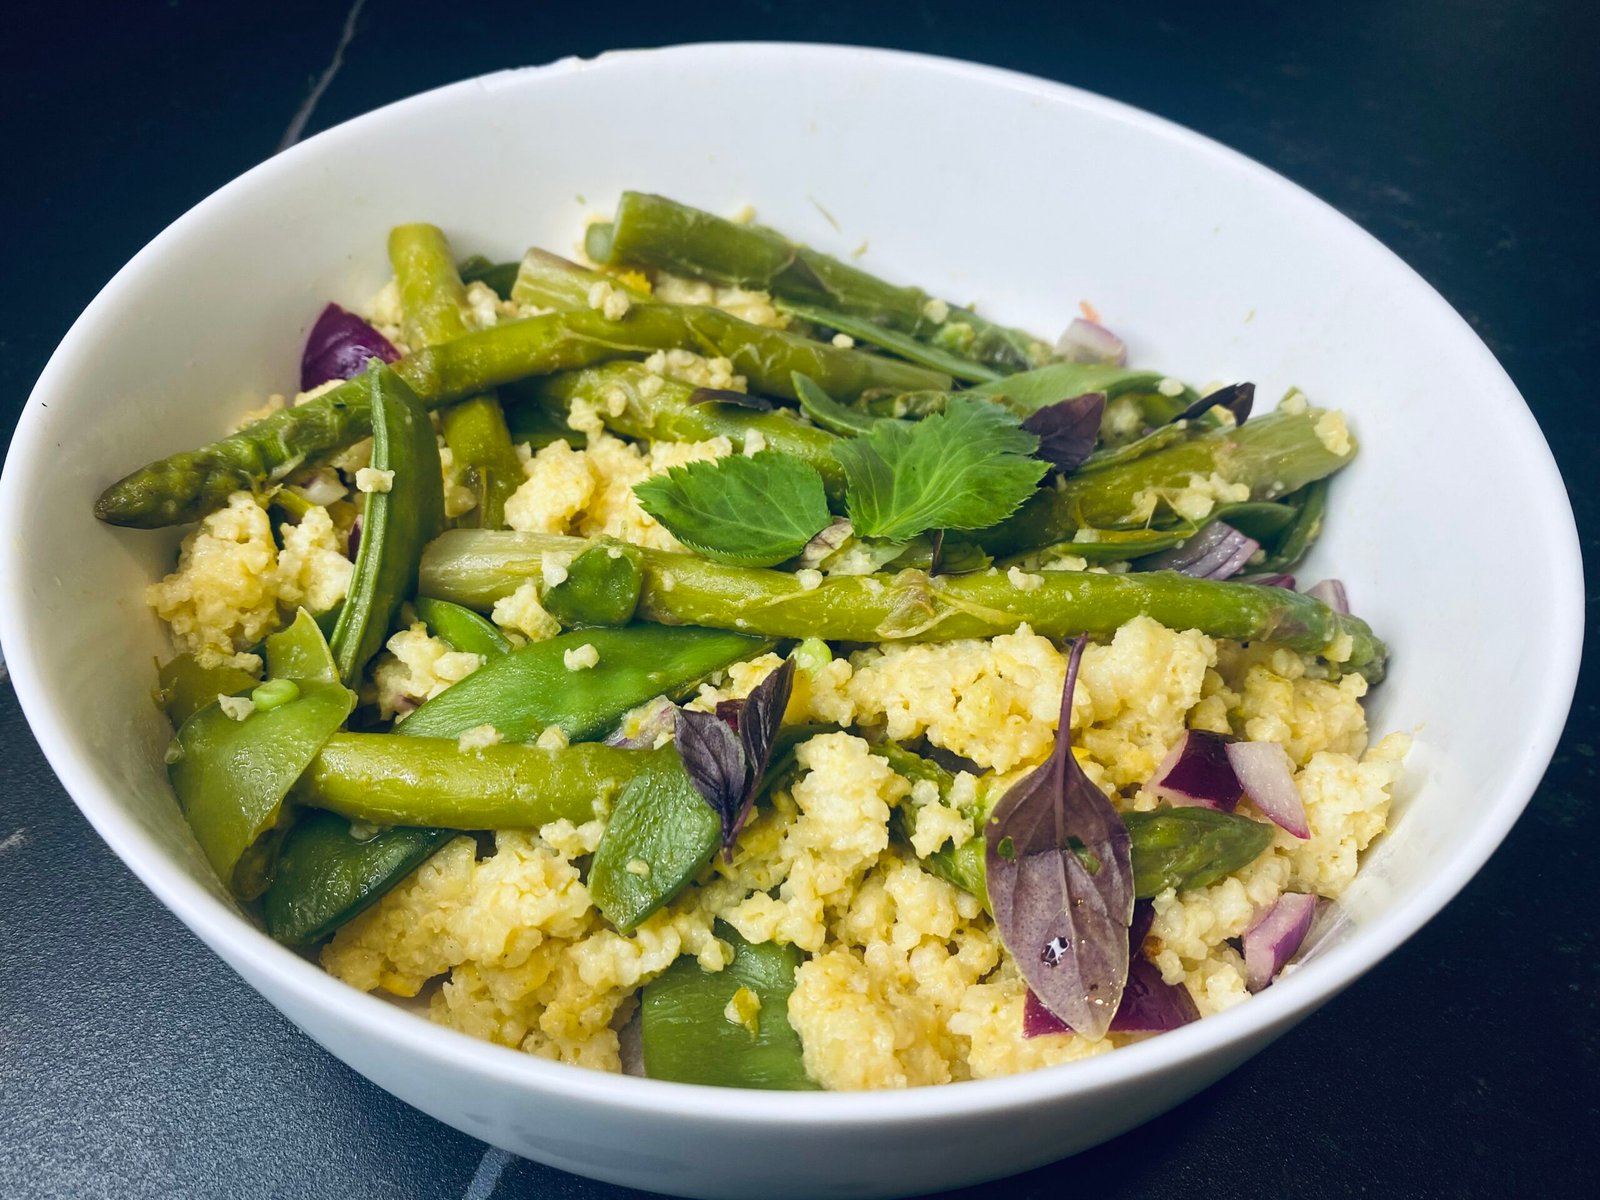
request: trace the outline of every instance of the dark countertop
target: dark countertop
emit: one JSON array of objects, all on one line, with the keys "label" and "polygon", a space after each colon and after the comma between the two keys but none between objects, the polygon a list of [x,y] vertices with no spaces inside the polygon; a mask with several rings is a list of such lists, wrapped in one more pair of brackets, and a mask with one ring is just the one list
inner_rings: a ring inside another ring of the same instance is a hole
[{"label": "dark countertop", "polygon": [[[299,120],[306,135],[416,91],[494,69],[620,47],[722,39],[787,39],[887,45],[973,59],[1057,78],[1158,112],[1257,158],[1338,207],[1397,251],[1465,315],[1523,389],[1569,479],[1586,549],[1595,556],[1597,446],[1588,417],[1600,331],[1600,171],[1593,149],[1600,118],[1600,8],[1574,0],[1502,6],[1479,0],[1228,6],[920,3],[900,5],[553,6],[497,2],[445,7],[373,0],[349,9],[296,0],[253,6],[129,0],[101,10],[24,1],[10,5],[0,55],[8,287],[0,290],[0,391],[6,440],[29,389],[65,329],[112,272],[181,211],[276,149]],[[631,1194],[502,1155],[398,1103],[310,1043],[190,936],[102,845],[55,782],[5,686],[0,688],[0,1191],[6,1197],[541,1197],[601,1200]],[[1567,733],[1537,796],[1500,851],[1448,910],[1361,982],[1224,1081],[1150,1125],[1065,1163],[967,1193],[975,1197],[1132,1196],[1571,1196],[1600,1194],[1596,1163],[1600,948],[1592,918],[1597,685],[1586,670]],[[1540,564],[1516,562],[1514,547],[1484,546],[1484,570],[1522,570],[1537,588]],[[1487,479],[1485,501],[1516,480]]]}]

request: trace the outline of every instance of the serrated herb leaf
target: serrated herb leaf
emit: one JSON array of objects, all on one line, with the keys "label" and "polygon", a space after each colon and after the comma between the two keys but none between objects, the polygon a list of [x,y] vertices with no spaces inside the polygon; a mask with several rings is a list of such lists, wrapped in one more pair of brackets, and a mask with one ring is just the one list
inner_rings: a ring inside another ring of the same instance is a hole
[{"label": "serrated herb leaf", "polygon": [[788,658],[742,700],[721,700],[712,714],[679,709],[676,718],[676,744],[685,769],[694,786],[721,821],[723,853],[731,859],[732,848],[748,817],[760,788],[792,690],[796,665]]},{"label": "serrated herb leaf", "polygon": [[[1103,1037],[1118,1009],[1129,974],[1128,933],[1134,900],[1130,836],[1119,815],[1077,764],[1071,748],[1071,700],[1086,639],[1077,640],[1069,660],[1055,747],[1049,760],[1011,788],[994,808],[985,828],[985,855],[989,896],[997,929],[1029,987],[1051,1013],[1091,1040]],[[1098,863],[1092,872],[1080,852]]]},{"label": "serrated herb leaf", "polygon": [[1073,471],[1089,458],[1096,446],[1106,405],[1105,392],[1090,392],[1041,407],[1022,422],[1023,429],[1038,436],[1040,443],[1036,455],[1064,474]]},{"label": "serrated herb leaf", "polygon": [[880,423],[867,434],[839,445],[834,452],[846,476],[848,513],[857,535],[901,541],[935,528],[969,530],[987,528],[1008,517],[1031,495],[1048,466],[1032,456],[1039,444],[1036,436],[1023,430],[1016,417],[994,404],[953,395],[942,412],[912,424]]},{"label": "serrated herb leaf", "polygon": [[735,456],[684,465],[634,486],[642,507],[684,544],[714,561],[743,566],[771,566],[797,555],[815,534],[831,522],[822,479],[814,467],[797,458],[774,451],[763,451],[751,457]]}]

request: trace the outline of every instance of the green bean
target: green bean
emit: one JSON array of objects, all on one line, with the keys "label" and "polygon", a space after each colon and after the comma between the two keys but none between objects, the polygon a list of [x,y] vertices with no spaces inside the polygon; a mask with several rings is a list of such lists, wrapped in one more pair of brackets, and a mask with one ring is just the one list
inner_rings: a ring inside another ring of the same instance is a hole
[{"label": "green bean", "polygon": [[387,490],[367,493],[364,509],[362,536],[349,591],[329,642],[346,686],[357,687],[368,660],[381,648],[400,604],[416,591],[417,565],[422,546],[437,533],[442,523],[442,479],[437,443],[428,415],[412,391],[392,373],[375,366],[364,375],[374,420],[372,468],[392,472]]},{"label": "green bean", "polygon": [[420,596],[414,601],[418,616],[434,634],[449,644],[454,650],[481,655],[487,660],[497,658],[511,651],[513,645],[498,628],[470,609],[445,601]]}]

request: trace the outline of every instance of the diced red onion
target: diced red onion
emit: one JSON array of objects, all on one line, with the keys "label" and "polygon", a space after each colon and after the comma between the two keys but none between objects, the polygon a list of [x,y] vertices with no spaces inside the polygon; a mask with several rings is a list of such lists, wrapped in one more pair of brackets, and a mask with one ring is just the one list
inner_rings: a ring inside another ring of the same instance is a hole
[{"label": "diced red onion", "polygon": [[311,504],[325,507],[346,497],[347,489],[337,472],[331,468],[324,467],[311,472],[302,483],[293,486],[293,490]]},{"label": "diced red onion", "polygon": [[1342,582],[1337,579],[1328,579],[1311,586],[1306,590],[1305,594],[1315,598],[1336,612],[1347,615],[1350,611],[1346,590]]},{"label": "diced red onion", "polygon": [[1246,982],[1250,992],[1259,992],[1271,983],[1300,948],[1309,930],[1317,907],[1318,896],[1287,892],[1261,914],[1244,933],[1242,941],[1246,970]]},{"label": "diced red onion", "polygon": [[1259,543],[1223,521],[1217,520],[1211,522],[1196,534],[1172,549],[1139,559],[1139,570],[1172,570],[1201,579],[1226,580],[1239,572],[1260,548]]},{"label": "diced red onion", "polygon": [[1202,806],[1226,812],[1234,811],[1244,789],[1230,759],[1230,747],[1219,735],[1201,730],[1188,730],[1171,749],[1146,787],[1155,797],[1177,806]]},{"label": "diced red onion", "polygon": [[[1118,1009],[1110,1024],[1112,1032],[1165,1032],[1198,1019],[1198,1010],[1183,984],[1167,984],[1156,967],[1141,952],[1153,918],[1153,906],[1147,901],[1141,901],[1135,907],[1130,928],[1130,966],[1128,978]],[[1022,1031],[1026,1037],[1073,1032],[1071,1027],[1050,1012],[1030,989],[1025,1000]]]},{"label": "diced red onion", "polygon": [[1082,318],[1074,318],[1058,340],[1056,347],[1057,356],[1068,361],[1084,363],[1100,363],[1122,366],[1127,362],[1127,347],[1121,339],[1098,323]]},{"label": "diced red onion", "polygon": [[324,309],[311,329],[303,352],[301,368],[301,391],[308,390],[332,379],[349,379],[362,372],[373,357],[389,363],[401,357],[395,347],[378,331],[358,316],[330,303]]},{"label": "diced red onion", "polygon": [[1263,573],[1259,574],[1243,575],[1235,577],[1234,582],[1254,584],[1260,586],[1269,586],[1295,590],[1296,579],[1292,574],[1280,573]]},{"label": "diced red onion", "polygon": [[362,529],[362,521],[359,515],[353,520],[347,535],[347,543],[346,556],[353,562],[357,559],[361,543]]},{"label": "diced red onion", "polygon": [[1226,747],[1227,757],[1245,793],[1260,812],[1296,838],[1308,839],[1310,831],[1302,799],[1293,778],[1292,765],[1287,753],[1282,746],[1272,742],[1235,742]]}]

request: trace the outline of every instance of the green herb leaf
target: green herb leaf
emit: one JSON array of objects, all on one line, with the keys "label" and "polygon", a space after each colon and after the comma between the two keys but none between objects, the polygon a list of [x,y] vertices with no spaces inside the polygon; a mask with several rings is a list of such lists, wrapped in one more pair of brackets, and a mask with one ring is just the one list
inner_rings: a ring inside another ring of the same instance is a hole
[{"label": "green herb leaf", "polygon": [[1022,429],[1016,417],[993,403],[952,396],[944,411],[914,424],[882,424],[834,450],[847,479],[847,512],[858,535],[899,541],[936,528],[968,530],[988,528],[1009,516],[1033,493],[1048,464],[1031,457],[1038,447],[1038,438]]},{"label": "green herb leaf", "polygon": [[798,554],[809,540],[831,521],[822,479],[816,469],[798,458],[771,450],[749,457],[737,456],[688,464],[636,485],[634,490],[645,510],[684,544],[714,561],[743,566],[772,566]]}]

